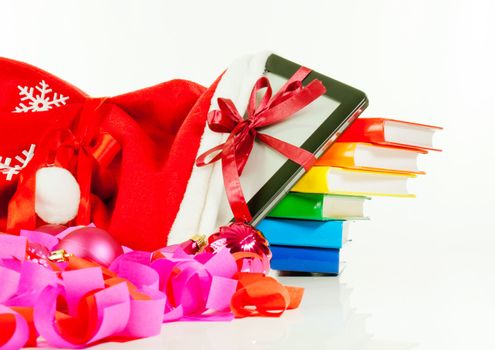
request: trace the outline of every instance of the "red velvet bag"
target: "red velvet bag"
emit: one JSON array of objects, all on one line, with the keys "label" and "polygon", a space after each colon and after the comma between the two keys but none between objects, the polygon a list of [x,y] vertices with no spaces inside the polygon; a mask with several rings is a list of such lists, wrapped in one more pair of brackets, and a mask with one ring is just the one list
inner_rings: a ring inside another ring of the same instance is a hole
[{"label": "red velvet bag", "polygon": [[185,80],[174,80],[130,93],[110,98],[92,98],[73,86],[50,74],[21,62],[0,58],[0,153],[0,230],[16,234],[21,228],[32,229],[51,220],[41,220],[36,206],[43,206],[37,200],[36,194],[42,184],[35,182],[37,170],[47,167],[67,168],[80,185],[80,198],[76,217],[66,224],[95,224],[106,229],[123,244],[136,249],[152,250],[165,245],[188,182],[205,124],[206,113],[189,113],[206,89],[199,85]]}]

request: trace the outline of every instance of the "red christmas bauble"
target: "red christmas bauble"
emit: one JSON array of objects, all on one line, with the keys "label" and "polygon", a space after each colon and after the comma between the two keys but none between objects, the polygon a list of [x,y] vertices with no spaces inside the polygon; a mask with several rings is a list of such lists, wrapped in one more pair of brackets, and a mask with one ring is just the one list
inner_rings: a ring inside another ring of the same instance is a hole
[{"label": "red christmas bauble", "polygon": [[211,235],[208,240],[209,243],[205,250],[212,252],[216,252],[224,248],[229,249],[231,253],[242,252],[250,252],[255,253],[261,256],[264,255],[270,258],[271,254],[268,242],[261,232],[248,224],[240,222],[236,222],[229,225],[220,227],[218,232]]},{"label": "red christmas bauble", "polygon": [[43,266],[48,267],[49,258],[50,254],[49,250],[44,246],[38,243],[28,241],[26,249],[26,260],[28,260],[39,264]]},{"label": "red christmas bauble", "polygon": [[83,227],[72,232],[62,239],[58,245],[54,249],[58,250],[61,249],[65,250],[67,253],[75,255],[78,257],[88,259],[98,263],[104,266],[109,266],[119,255],[123,254],[123,250],[121,246],[109,233],[102,229],[94,227]]}]

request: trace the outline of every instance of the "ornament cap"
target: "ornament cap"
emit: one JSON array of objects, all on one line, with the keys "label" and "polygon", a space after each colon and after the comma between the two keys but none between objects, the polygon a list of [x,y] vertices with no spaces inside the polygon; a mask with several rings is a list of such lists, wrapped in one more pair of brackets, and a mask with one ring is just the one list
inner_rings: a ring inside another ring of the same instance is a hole
[{"label": "ornament cap", "polygon": [[67,262],[69,257],[73,255],[68,253],[63,249],[59,249],[51,252],[49,257],[48,258],[50,261],[55,262]]},{"label": "ornament cap", "polygon": [[198,251],[202,251],[207,245],[208,244],[207,240],[206,235],[202,234],[196,234],[191,237],[191,239],[194,243],[195,241]]}]

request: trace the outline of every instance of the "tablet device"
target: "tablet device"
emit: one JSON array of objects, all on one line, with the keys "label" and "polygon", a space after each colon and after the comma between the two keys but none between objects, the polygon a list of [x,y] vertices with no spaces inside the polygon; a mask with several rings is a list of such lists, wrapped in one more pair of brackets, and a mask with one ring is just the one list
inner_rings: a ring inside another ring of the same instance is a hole
[{"label": "tablet device", "polygon": [[[321,155],[368,105],[367,97],[363,92],[317,72],[313,70],[303,81],[303,86],[315,79],[320,80],[327,90],[325,94],[283,122],[268,126],[260,130],[265,133],[311,152],[317,157]],[[242,187],[248,206],[253,218],[251,224],[256,225],[284,196],[304,173],[304,168],[286,158],[274,150],[257,140],[256,141],[240,179]],[[264,74],[270,81],[274,94],[301,66],[272,53],[266,60]],[[222,196],[219,213],[219,222],[230,222],[233,217],[226,195]]]}]

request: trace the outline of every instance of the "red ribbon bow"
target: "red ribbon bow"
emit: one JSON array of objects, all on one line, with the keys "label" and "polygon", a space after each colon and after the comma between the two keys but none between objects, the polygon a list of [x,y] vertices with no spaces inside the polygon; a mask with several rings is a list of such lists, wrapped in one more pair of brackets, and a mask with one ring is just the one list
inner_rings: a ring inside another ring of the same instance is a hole
[{"label": "red ribbon bow", "polygon": [[[261,128],[284,121],[325,93],[326,89],[319,80],[313,80],[306,86],[302,86],[302,81],[312,70],[302,66],[282,87],[273,97],[269,80],[265,77],[259,78],[252,89],[247,110],[247,119],[243,118],[230,99],[218,98],[219,110],[213,110],[208,115],[208,125],[213,132],[230,133],[226,142],[209,150],[198,157],[196,161],[196,166],[205,166],[221,159],[224,183],[228,200],[236,221],[250,222],[252,218],[241,187],[240,178],[253,147],[255,138],[308,170],[316,160],[312,153],[266,134],[260,132]],[[267,88],[259,104],[257,105],[257,92]],[[212,159],[206,159],[216,152]]]},{"label": "red ribbon bow", "polygon": [[67,168],[74,173],[81,190],[81,194],[78,214],[74,221],[75,225],[88,225],[91,221],[91,184],[94,165],[106,165],[120,149],[120,145],[111,135],[100,131],[100,124],[104,116],[111,112],[112,105],[106,102],[107,98],[88,98],[82,108],[73,131],[69,129],[57,129],[49,130],[44,136],[40,144],[47,145],[38,152],[33,160],[21,175],[17,191],[9,202],[7,228],[7,232],[17,232],[21,229],[34,229],[36,225],[35,202],[35,183],[36,171],[42,167],[52,165],[61,166]]}]

